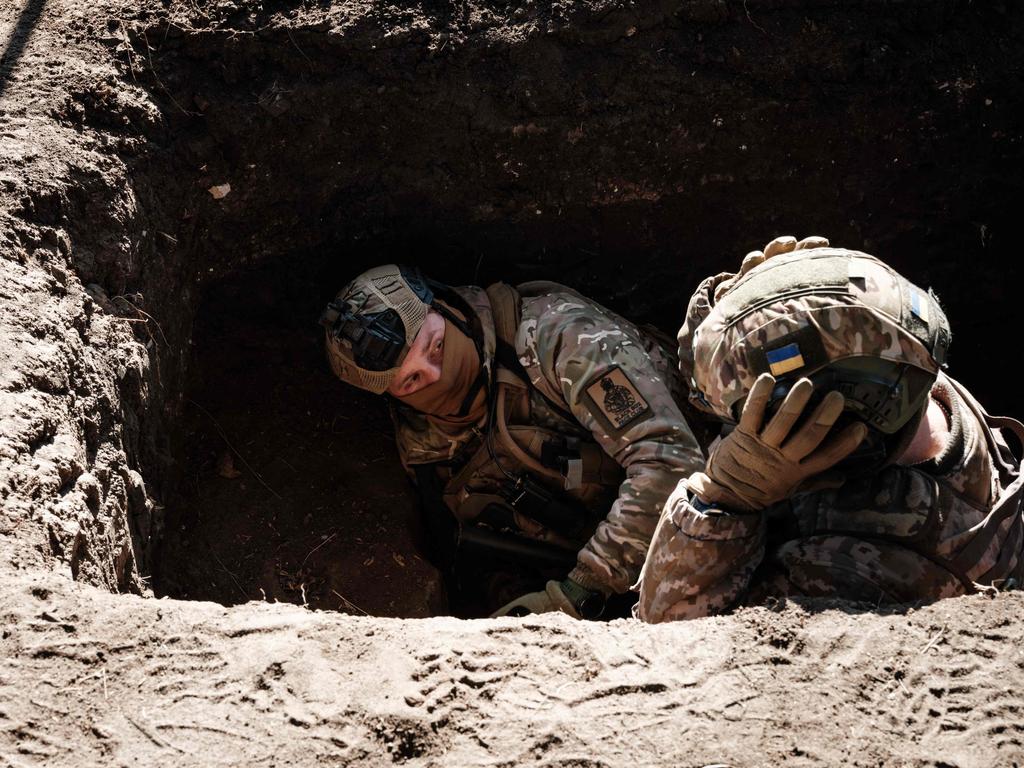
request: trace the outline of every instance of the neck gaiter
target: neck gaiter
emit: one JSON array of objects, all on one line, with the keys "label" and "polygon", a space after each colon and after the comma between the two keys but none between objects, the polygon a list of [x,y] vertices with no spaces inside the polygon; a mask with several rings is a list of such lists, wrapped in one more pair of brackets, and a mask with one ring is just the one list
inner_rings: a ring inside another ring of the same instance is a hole
[{"label": "neck gaiter", "polygon": [[406,404],[427,415],[440,426],[450,426],[463,427],[477,422],[482,419],[486,410],[486,387],[480,387],[467,413],[460,415],[460,409],[480,372],[481,362],[474,342],[446,318],[441,375],[437,381],[412,394],[398,398]]}]

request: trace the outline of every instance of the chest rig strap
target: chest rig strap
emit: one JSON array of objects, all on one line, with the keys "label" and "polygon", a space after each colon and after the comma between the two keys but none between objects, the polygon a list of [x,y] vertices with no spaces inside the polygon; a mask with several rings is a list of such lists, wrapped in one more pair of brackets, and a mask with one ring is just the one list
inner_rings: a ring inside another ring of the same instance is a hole
[{"label": "chest rig strap", "polygon": [[[488,429],[494,430],[507,451],[532,472],[559,482],[563,481],[562,473],[548,466],[520,446],[509,432],[509,410],[513,400],[518,399],[521,412],[528,415],[530,388],[529,379],[515,353],[515,340],[521,320],[521,303],[519,293],[513,286],[498,282],[487,287],[486,292],[491,303],[496,335],[496,357],[494,418]],[[569,489],[579,487],[582,481],[582,468],[574,465],[565,477],[565,487]]]},{"label": "chest rig strap", "polygon": [[[531,393],[536,392],[543,397],[550,409],[569,424],[575,424],[576,420],[563,404],[553,402],[532,384],[515,351],[515,339],[521,320],[521,302],[519,292],[509,284],[497,283],[485,289],[491,305],[496,335],[496,349],[489,423],[480,447],[470,459],[446,484],[445,495],[452,507],[457,506],[462,491],[484,464],[493,460],[491,438],[500,443],[502,448],[530,473],[556,483],[566,490],[574,490],[588,484],[610,484],[620,481],[621,468],[597,445],[578,438],[549,436],[538,451],[531,450],[513,437],[509,429],[510,418],[529,417]],[[522,426],[516,426],[517,433],[524,431]]]},{"label": "chest rig strap", "polygon": [[548,407],[570,426],[578,423],[572,413],[561,403],[554,402],[532,383],[516,352],[515,341],[521,321],[521,304],[519,292],[512,286],[498,282],[485,289],[491,302],[497,338],[496,351],[496,403],[494,425],[498,436],[509,451],[522,463],[538,474],[549,477],[562,484],[565,490],[574,490],[588,484],[616,484],[621,478],[621,467],[595,443],[574,437],[546,440],[538,457],[522,449],[508,431],[509,419],[517,405],[520,413],[529,414],[531,394],[535,392],[543,398]]},{"label": "chest rig strap", "polygon": [[[975,527],[974,537],[955,558],[954,565],[968,574],[972,581],[1005,588],[1020,587],[1024,582],[1024,464],[996,441],[993,430],[997,429],[1012,433],[1024,449],[1024,426],[1014,418],[991,416],[967,390],[950,376],[946,378],[980,422],[991,458],[999,476],[1001,491],[987,517]],[[987,571],[979,567],[979,562],[994,563]]]},{"label": "chest rig strap", "polygon": [[[485,433],[477,435],[481,444],[470,458],[447,482],[443,492],[446,505],[463,523],[484,523],[496,529],[517,529],[572,548],[588,537],[592,520],[579,495],[592,493],[596,486],[618,485],[623,470],[597,443],[565,434],[579,428],[577,420],[562,402],[553,402],[531,381],[516,352],[515,341],[521,322],[521,300],[517,289],[501,283],[486,288],[496,336],[489,414]],[[533,423],[534,392],[543,397],[550,411],[571,429],[545,428]],[[476,487],[477,479],[490,477],[482,486]],[[504,478],[495,478],[497,470]]]}]

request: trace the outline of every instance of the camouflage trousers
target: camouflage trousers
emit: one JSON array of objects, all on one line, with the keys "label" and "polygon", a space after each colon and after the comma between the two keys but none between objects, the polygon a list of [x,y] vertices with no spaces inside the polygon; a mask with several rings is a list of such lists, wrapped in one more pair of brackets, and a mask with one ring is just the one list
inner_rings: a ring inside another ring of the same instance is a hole
[{"label": "camouflage trousers", "polygon": [[925,602],[966,593],[963,582],[940,564],[902,544],[882,539],[826,533],[795,538],[765,546],[766,523],[761,515],[699,515],[686,505],[671,505],[659,522],[637,587],[640,595],[633,615],[651,623],[700,617],[720,613],[742,604],[757,604],[771,597],[799,596],[834,597],[877,604]]},{"label": "camouflage trousers", "polygon": [[931,601],[963,594],[964,586],[954,574],[915,551],[894,542],[876,541],[841,535],[823,535],[789,541],[770,553],[764,569],[756,573],[743,603],[756,604],[771,596],[781,597],[798,595],[818,597],[832,597],[878,604],[905,604]]}]

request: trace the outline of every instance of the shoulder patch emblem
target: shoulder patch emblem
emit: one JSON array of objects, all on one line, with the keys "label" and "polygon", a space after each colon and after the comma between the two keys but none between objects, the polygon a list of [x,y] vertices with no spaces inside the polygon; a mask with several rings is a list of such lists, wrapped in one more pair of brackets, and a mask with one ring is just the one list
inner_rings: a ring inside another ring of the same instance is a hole
[{"label": "shoulder patch emblem", "polygon": [[615,430],[621,430],[651,411],[650,406],[623,371],[617,367],[613,367],[586,387],[586,393],[592,405],[592,412],[601,417]]}]

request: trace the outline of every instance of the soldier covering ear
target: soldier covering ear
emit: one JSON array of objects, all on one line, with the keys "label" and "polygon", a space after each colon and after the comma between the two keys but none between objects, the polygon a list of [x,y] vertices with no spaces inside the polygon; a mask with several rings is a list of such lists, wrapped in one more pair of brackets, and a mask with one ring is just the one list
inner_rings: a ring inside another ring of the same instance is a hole
[{"label": "soldier covering ear", "polygon": [[933,599],[1020,580],[1024,566],[1020,471],[999,430],[1024,431],[1018,421],[990,418],[963,387],[942,372],[950,339],[949,327],[939,302],[876,258],[860,252],[821,246],[821,240],[775,239],[761,255],[748,256],[739,274],[710,277],[693,297],[680,335],[680,361],[691,384],[692,401],[728,425],[703,469],[682,481],[666,503],[639,584],[638,617],[653,622],[706,615],[767,593],[841,596],[878,602]]}]

